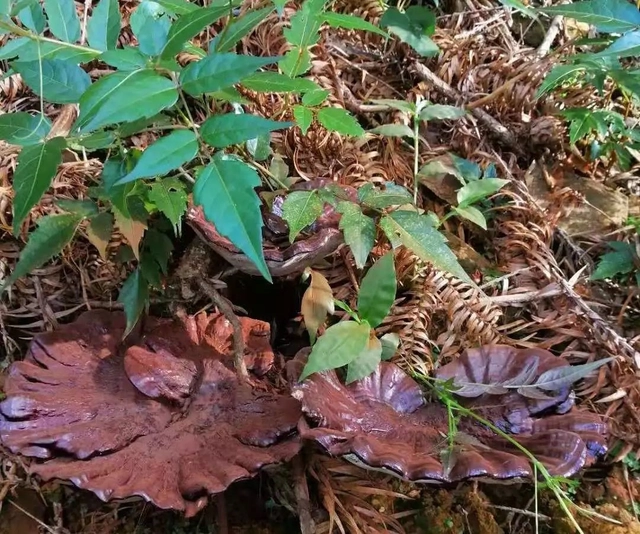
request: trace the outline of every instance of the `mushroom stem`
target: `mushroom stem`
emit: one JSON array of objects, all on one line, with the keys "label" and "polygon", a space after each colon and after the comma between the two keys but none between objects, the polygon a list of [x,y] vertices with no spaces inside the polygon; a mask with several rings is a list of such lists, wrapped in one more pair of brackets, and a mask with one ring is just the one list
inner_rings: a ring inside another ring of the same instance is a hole
[{"label": "mushroom stem", "polygon": [[247,368],[244,360],[245,344],[239,319],[235,314],[229,302],[217,291],[213,285],[203,279],[199,279],[198,284],[232,326],[233,330],[233,354],[234,364],[238,378],[242,381],[248,381],[249,377]]}]

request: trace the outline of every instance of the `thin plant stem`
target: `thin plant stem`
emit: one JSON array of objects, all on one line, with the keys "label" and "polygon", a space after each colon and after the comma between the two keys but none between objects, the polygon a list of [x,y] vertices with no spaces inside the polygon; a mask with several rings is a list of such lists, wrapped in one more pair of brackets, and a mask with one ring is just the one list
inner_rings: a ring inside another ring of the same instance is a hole
[{"label": "thin plant stem", "polygon": [[418,190],[418,186],[419,182],[418,178],[419,164],[419,120],[417,116],[413,117],[414,126],[413,130],[414,142],[414,181],[413,202],[417,207]]}]

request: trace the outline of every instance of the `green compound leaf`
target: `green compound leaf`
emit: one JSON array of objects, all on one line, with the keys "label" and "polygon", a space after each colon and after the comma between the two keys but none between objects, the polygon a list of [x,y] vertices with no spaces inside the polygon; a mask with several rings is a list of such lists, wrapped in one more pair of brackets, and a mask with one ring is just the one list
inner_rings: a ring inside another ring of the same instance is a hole
[{"label": "green compound leaf", "polygon": [[224,32],[221,32],[210,44],[210,49],[220,52],[225,52],[233,49],[233,47],[258,26],[274,9],[274,5],[260,9],[250,11],[244,15],[229,23]]},{"label": "green compound leaf", "polygon": [[91,85],[90,77],[82,68],[72,62],[54,59],[45,59],[41,61],[30,61],[26,62],[18,61],[11,63],[14,70],[20,74],[24,81],[36,95],[41,96],[49,102],[60,104],[77,103],[82,95]]},{"label": "green compound leaf", "polygon": [[308,92],[318,90],[319,86],[311,80],[303,78],[293,78],[277,72],[266,71],[264,72],[257,72],[246,77],[242,81],[243,86],[254,91],[276,93],[285,93],[289,92],[294,93]]},{"label": "green compound leaf", "polygon": [[260,200],[254,188],[260,185],[261,181],[257,173],[243,162],[231,158],[215,157],[213,161],[198,173],[193,192],[195,204],[203,207],[205,217],[215,225],[217,230],[222,236],[226,237],[248,257],[267,280],[271,281],[271,276],[265,261],[262,245],[262,218],[260,210]]},{"label": "green compound leaf", "polygon": [[293,114],[297,124],[301,131],[304,136],[313,122],[313,111],[310,109],[302,105],[293,105]]},{"label": "green compound leaf", "polygon": [[328,107],[319,110],[317,114],[318,121],[328,130],[336,132],[345,135],[358,137],[364,135],[365,132],[356,119],[345,110],[340,108]]},{"label": "green compound leaf", "polygon": [[151,186],[149,194],[149,200],[154,203],[160,212],[162,212],[173,225],[176,236],[180,236],[181,230],[181,220],[187,209],[187,205],[188,199],[184,184],[178,178],[168,178],[154,182]]},{"label": "green compound leaf", "polygon": [[47,15],[51,32],[54,36],[63,41],[69,43],[74,43],[79,40],[81,33],[81,27],[74,0],[44,0],[44,8]]},{"label": "green compound leaf", "polygon": [[91,47],[103,51],[116,48],[121,28],[121,20],[118,0],[101,0],[93,10],[91,17],[87,24],[87,39]]},{"label": "green compound leaf", "polygon": [[291,127],[294,124],[290,122],[279,122],[266,119],[256,115],[228,113],[209,117],[203,124],[201,130],[201,135],[204,141],[214,148],[223,148],[244,142],[275,130]]},{"label": "green compound leaf", "polygon": [[6,113],[0,116],[0,139],[10,144],[21,146],[27,146],[37,144],[43,141],[50,131],[52,126],[50,121],[43,115],[34,115],[24,112],[16,112],[14,113]]}]

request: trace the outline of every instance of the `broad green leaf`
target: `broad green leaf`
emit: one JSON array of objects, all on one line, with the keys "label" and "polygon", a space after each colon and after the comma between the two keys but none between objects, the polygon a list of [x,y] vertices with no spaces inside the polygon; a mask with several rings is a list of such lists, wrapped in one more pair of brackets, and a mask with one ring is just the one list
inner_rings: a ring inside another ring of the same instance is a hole
[{"label": "broad green leaf", "polygon": [[560,15],[586,23],[594,25],[600,33],[621,33],[638,28],[640,24],[640,10],[627,0],[584,0],[575,3],[539,8],[542,12],[553,16]]},{"label": "broad green leaf", "polygon": [[353,254],[357,268],[362,269],[365,265],[374,244],[376,231],[374,220],[370,217],[363,214],[359,206],[352,202],[340,202],[337,207],[338,212],[342,214],[340,221],[339,226],[343,233],[345,242],[350,248]]},{"label": "broad green leaf", "polygon": [[311,125],[313,121],[313,114],[312,110],[304,106],[300,105],[293,105],[293,114],[297,124],[301,130],[302,134],[305,135]]},{"label": "broad green leaf", "polygon": [[329,26],[336,28],[341,28],[367,31],[379,34],[385,37],[388,37],[387,33],[381,30],[380,28],[358,16],[331,12],[327,12],[322,15],[322,17]]},{"label": "broad green leaf", "polygon": [[272,0],[275,7],[279,16],[282,16],[284,8],[288,0]]},{"label": "broad green leaf", "polygon": [[252,31],[273,11],[274,7],[271,6],[256,10],[252,10],[228,24],[224,31],[219,34],[210,44],[210,48],[218,52],[225,52],[231,50],[238,42]]},{"label": "broad green leaf", "polygon": [[494,194],[504,187],[505,185],[509,183],[508,180],[493,178],[487,178],[470,182],[457,191],[457,199],[459,206],[468,206],[488,197]]},{"label": "broad green leaf", "polygon": [[63,199],[56,201],[56,204],[65,211],[81,216],[84,218],[88,218],[96,216],[99,212],[97,204],[91,200]]},{"label": "broad green leaf", "polygon": [[73,237],[82,219],[78,214],[62,214],[60,215],[50,215],[42,217],[38,220],[36,229],[30,234],[29,239],[25,247],[21,252],[18,263],[5,282],[1,289],[2,291],[11,285],[18,279],[24,276],[33,270],[41,267],[54,256],[60,253]]},{"label": "broad green leaf", "polygon": [[317,113],[317,119],[327,130],[350,136],[354,136],[358,137],[364,135],[364,131],[356,119],[345,110],[340,108],[330,107],[321,108]]},{"label": "broad green leaf", "polygon": [[51,122],[43,115],[34,115],[24,112],[14,112],[0,115],[0,139],[10,144],[21,146],[27,146],[40,143],[47,136],[51,129]]},{"label": "broad green leaf", "polygon": [[412,211],[399,210],[382,217],[380,225],[394,247],[401,243],[423,260],[431,263],[437,268],[450,273],[471,285],[475,285],[471,279],[460,265],[456,257],[447,245],[445,237],[434,227],[430,218],[426,215],[422,215]]},{"label": "broad green leaf", "polygon": [[476,163],[448,152],[448,155],[451,159],[453,163],[458,170],[460,176],[462,176],[464,180],[469,181],[475,181],[481,178],[482,172],[480,166]]},{"label": "broad green leaf", "polygon": [[160,212],[162,212],[173,225],[176,236],[179,236],[181,232],[181,220],[187,209],[187,195],[184,184],[178,178],[167,178],[161,180],[155,181],[151,186],[149,194],[149,200],[154,203]]},{"label": "broad green leaf", "polygon": [[118,72],[105,76],[93,84],[82,96],[80,100],[80,113],[75,126],[85,133],[93,131],[103,126],[125,122],[131,122],[142,118],[151,117],[163,110],[175,104],[178,98],[178,90],[173,82],[149,69],[130,72]]},{"label": "broad green leaf", "polygon": [[299,380],[302,381],[312,374],[341,367],[350,363],[362,353],[367,346],[371,329],[368,324],[351,321],[342,321],[328,328],[313,347]]},{"label": "broad green leaf", "polygon": [[398,349],[400,344],[400,338],[398,334],[394,333],[387,333],[380,338],[382,349],[381,360],[385,361],[389,360],[394,356]]},{"label": "broad green leaf", "polygon": [[139,266],[127,279],[124,283],[121,289],[117,300],[123,305],[126,318],[126,328],[123,337],[126,337],[133,329],[140,318],[147,304],[149,297],[149,290],[147,282],[142,275],[141,269]]},{"label": "broad green leaf", "polygon": [[95,246],[103,260],[107,260],[107,248],[113,232],[114,218],[112,214],[108,212],[102,212],[96,216],[92,217],[86,231],[88,240]]},{"label": "broad green leaf", "polygon": [[144,0],[132,14],[130,22],[131,28],[138,41],[139,50],[144,54],[151,56],[158,56],[163,50],[167,42],[171,26],[171,21],[164,9],[159,3],[148,0]]},{"label": "broad green leaf", "polygon": [[285,75],[293,78],[301,75],[308,71],[311,67],[311,57],[308,48],[292,47],[279,62],[279,66]]},{"label": "broad green leaf", "polygon": [[255,115],[228,113],[227,114],[215,115],[208,118],[202,125],[200,132],[204,141],[213,147],[222,148],[243,142],[269,132],[276,130],[291,127],[294,123],[272,121]]},{"label": "broad green leaf", "polygon": [[393,109],[404,112],[412,116],[416,111],[416,106],[414,103],[401,100],[387,99],[375,99],[371,101],[375,104],[387,106]]},{"label": "broad green leaf", "polygon": [[394,255],[392,250],[380,258],[368,271],[362,281],[358,295],[358,302],[357,307],[360,317],[367,321],[372,328],[376,328],[385,318],[388,314],[395,300],[397,285],[394,263]]},{"label": "broad green leaf", "polygon": [[261,162],[266,160],[271,154],[271,137],[270,133],[261,133],[256,137],[246,141],[245,145],[249,153],[255,161]]},{"label": "broad green leaf", "polygon": [[252,74],[261,67],[275,62],[278,58],[264,57],[258,57],[228,53],[216,53],[196,62],[190,64],[180,73],[180,83],[184,91],[195,96],[220,90],[240,82],[246,77]]},{"label": "broad green leaf", "polygon": [[388,137],[409,137],[413,139],[414,135],[413,130],[409,126],[402,124],[385,124],[369,130],[369,132],[376,134],[382,135]]},{"label": "broad green leaf", "polygon": [[308,92],[318,90],[319,86],[314,82],[310,80],[302,78],[291,78],[281,73],[268,71],[269,72],[257,72],[246,77],[242,81],[243,86],[254,91],[276,93],[283,93],[287,92],[300,93]]},{"label": "broad green leaf", "polygon": [[160,231],[153,229],[149,229],[145,235],[142,248],[143,254],[151,259],[157,266],[160,272],[165,276],[168,272],[168,264],[174,247],[170,238]]},{"label": "broad green leaf", "polygon": [[429,177],[437,176],[445,174],[449,174],[455,176],[462,184],[466,183],[465,177],[457,165],[451,161],[447,161],[446,155],[428,162],[419,169],[418,176],[420,177],[424,177],[428,180]]},{"label": "broad green leaf", "polygon": [[599,54],[604,55],[614,56],[619,59],[637,56],[640,55],[640,29],[635,30],[627,33],[618,39],[606,49]]},{"label": "broad green leaf", "polygon": [[331,91],[322,89],[318,89],[307,93],[302,97],[302,103],[306,106],[317,106],[324,102]]},{"label": "broad green leaf", "polygon": [[486,219],[481,211],[476,208],[472,206],[458,206],[451,209],[459,216],[468,220],[481,227],[482,229],[487,230],[487,226]]},{"label": "broad green leaf", "polygon": [[100,60],[108,65],[123,71],[132,70],[138,70],[145,67],[150,59],[140,52],[138,48],[132,47],[124,47],[124,48],[106,51],[99,56]]},{"label": "broad green leaf", "polygon": [[193,191],[194,203],[203,207],[205,217],[215,225],[217,230],[222,236],[226,237],[254,263],[259,271],[267,280],[272,281],[263,254],[261,229],[263,224],[260,209],[260,200],[254,188],[261,184],[260,178],[254,170],[241,161],[219,157],[215,157],[212,162],[199,172]]},{"label": "broad green leaf", "polygon": [[586,70],[586,66],[579,64],[572,64],[568,65],[560,65],[555,67],[548,73],[536,94],[536,98],[538,98],[567,82],[571,83],[581,74],[583,74]]},{"label": "broad green leaf", "polygon": [[227,2],[223,5],[212,5],[208,7],[203,7],[183,15],[172,25],[168,35],[167,43],[162,51],[162,58],[172,58],[178,54],[182,49],[185,43],[194,37],[205,28],[211,25],[219,19],[229,13],[229,7]]},{"label": "broad green leaf", "polygon": [[9,60],[20,56],[31,49],[37,49],[37,44],[29,38],[23,37],[18,38],[13,38],[7,41],[7,42],[4,46],[0,47],[0,60]]},{"label": "broad green leaf", "polygon": [[43,41],[39,42],[26,38],[12,39],[7,45],[0,50],[0,59],[8,59],[17,57],[22,61],[38,61],[41,59],[56,59],[70,62],[76,64],[90,61],[100,55],[99,51],[61,42],[53,42]]},{"label": "broad green leaf", "polygon": [[283,32],[287,42],[293,45],[304,49],[317,43],[319,39],[319,30],[322,23],[322,19],[320,15],[325,16],[322,12],[324,6],[324,2],[320,1],[307,0],[297,12],[291,17],[290,24],[290,28],[285,28]]},{"label": "broad green leaf", "polygon": [[100,0],[98,4],[93,10],[91,17],[87,24],[87,39],[91,47],[104,51],[116,48],[121,28],[121,20],[118,0]]},{"label": "broad green leaf", "polygon": [[421,55],[427,57],[437,55],[439,51],[438,46],[428,37],[433,33],[435,26],[435,15],[426,8],[421,6],[411,6],[405,13],[401,13],[396,7],[388,7],[380,21],[380,26],[388,28],[390,32],[394,34],[403,42],[410,46]]},{"label": "broad green leaf", "polygon": [[302,230],[317,220],[322,215],[323,209],[323,203],[317,191],[292,191],[287,196],[282,207],[283,218],[288,223],[289,229],[289,239],[292,244],[295,239]]},{"label": "broad green leaf", "polygon": [[62,150],[65,146],[63,138],[54,138],[44,143],[24,147],[17,158],[17,166],[13,178],[13,185],[15,192],[13,207],[13,226],[14,234],[18,234],[22,223],[33,206],[37,204],[45,192],[51,185],[53,179],[62,160]]},{"label": "broad green leaf", "polygon": [[24,81],[32,90],[36,94],[51,102],[60,104],[77,103],[84,92],[88,89],[91,84],[90,76],[79,66],[70,62],[53,59],[47,59],[40,61],[30,61],[26,62],[16,61],[12,63],[12,67],[20,74]]},{"label": "broad green leaf", "polygon": [[184,15],[191,12],[195,11],[199,8],[197,5],[187,0],[156,0],[157,3],[168,10],[177,15]]},{"label": "broad green leaf", "polygon": [[429,120],[433,120],[456,119],[464,117],[466,115],[466,111],[461,108],[453,106],[437,104],[431,104],[424,108],[419,115],[420,120],[428,121]]},{"label": "broad green leaf", "polygon": [[190,161],[197,155],[199,146],[196,136],[191,130],[177,130],[159,139],[147,147],[131,172],[116,182],[116,185],[121,185],[138,179],[164,175]]},{"label": "broad green leaf", "polygon": [[18,16],[22,24],[26,27],[38,34],[42,33],[46,25],[46,20],[41,3],[37,1],[35,2],[31,2],[19,11]]},{"label": "broad green leaf", "polygon": [[590,280],[598,280],[611,279],[619,275],[623,275],[628,274],[634,270],[635,266],[633,248],[630,244],[623,242],[609,242],[608,245],[613,251],[606,253],[600,257],[596,270],[592,274]]},{"label": "broad green leaf", "polygon": [[365,378],[370,375],[376,370],[380,363],[382,355],[382,345],[380,340],[375,337],[370,337],[364,350],[352,361],[348,364],[347,375],[345,381],[346,384]]},{"label": "broad green leaf", "polygon": [[90,151],[102,149],[112,146],[115,141],[116,137],[114,133],[109,131],[99,131],[82,137],[74,142]]},{"label": "broad green leaf", "polygon": [[407,189],[392,182],[386,182],[383,190],[372,187],[361,187],[358,192],[358,197],[360,201],[370,207],[378,209],[382,209],[393,206],[399,206],[407,204],[413,201],[411,194]]},{"label": "broad green leaf", "polygon": [[0,0],[0,15],[2,15],[7,16],[11,14],[11,0]]},{"label": "broad green leaf", "polygon": [[542,373],[533,385],[537,388],[547,391],[557,391],[561,389],[570,387],[576,381],[586,377],[592,372],[614,360],[616,358],[610,357],[578,365],[572,365],[552,368]]},{"label": "broad green leaf", "polygon": [[44,8],[47,15],[50,30],[53,35],[64,42],[71,43],[78,41],[81,35],[81,27],[74,0],[44,0]]}]

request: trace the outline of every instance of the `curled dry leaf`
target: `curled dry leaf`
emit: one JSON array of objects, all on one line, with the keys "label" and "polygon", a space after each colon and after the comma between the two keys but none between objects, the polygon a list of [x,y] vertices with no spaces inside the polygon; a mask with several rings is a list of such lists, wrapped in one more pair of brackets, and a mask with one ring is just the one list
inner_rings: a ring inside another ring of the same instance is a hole
[{"label": "curled dry leaf", "polygon": [[335,312],[334,302],[332,290],[326,278],[320,273],[307,268],[304,273],[310,275],[311,279],[311,283],[303,295],[301,306],[301,311],[312,345],[315,341],[319,327],[325,322],[327,315]]},{"label": "curled dry leaf", "polygon": [[[300,444],[294,430],[301,414],[297,400],[262,388],[260,392],[239,380],[232,368],[232,354],[219,352],[216,347],[228,347],[230,331],[218,315],[189,317],[183,322],[149,318],[139,340],[127,348],[119,346],[126,320],[123,313],[95,311],[85,313],[75,322],[35,338],[24,361],[13,363],[4,387],[7,397],[0,405],[0,440],[11,452],[48,460],[32,464],[30,470],[44,479],[66,479],[106,500],[140,496],[159,507],[183,511],[189,517],[205,506],[209,495],[224,491],[233,481],[253,477],[263,467],[288,460],[298,453]],[[251,348],[246,358],[248,368],[265,367],[264,332],[269,333],[268,324],[243,317],[241,321],[246,345]]]}]

